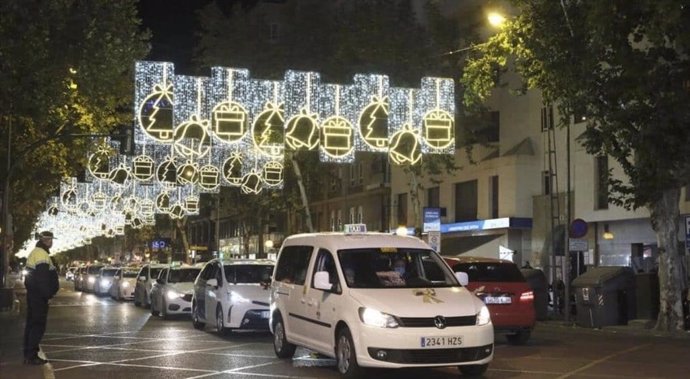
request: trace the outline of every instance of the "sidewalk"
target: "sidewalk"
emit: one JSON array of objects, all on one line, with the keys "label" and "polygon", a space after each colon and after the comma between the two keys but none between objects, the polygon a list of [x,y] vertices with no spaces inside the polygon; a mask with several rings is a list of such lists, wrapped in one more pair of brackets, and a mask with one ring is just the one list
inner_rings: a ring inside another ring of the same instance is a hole
[{"label": "sidewalk", "polygon": [[15,285],[15,300],[14,305],[11,310],[0,311],[0,378],[20,378],[33,379],[54,378],[53,367],[49,364],[41,366],[32,366],[23,364],[23,353],[22,353],[25,310],[25,301],[26,291],[20,281],[17,281]]}]

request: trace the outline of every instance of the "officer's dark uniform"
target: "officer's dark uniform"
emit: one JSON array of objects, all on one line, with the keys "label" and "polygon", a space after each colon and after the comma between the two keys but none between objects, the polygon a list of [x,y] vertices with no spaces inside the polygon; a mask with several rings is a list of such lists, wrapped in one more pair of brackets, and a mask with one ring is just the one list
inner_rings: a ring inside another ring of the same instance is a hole
[{"label": "officer's dark uniform", "polygon": [[28,273],[25,279],[25,285],[27,292],[27,310],[24,340],[24,363],[29,364],[46,364],[47,360],[38,357],[39,344],[45,332],[48,309],[48,300],[56,294],[59,288],[58,272],[49,255],[49,249],[52,244],[53,233],[49,232],[42,232],[36,245],[27,258],[26,267]]}]

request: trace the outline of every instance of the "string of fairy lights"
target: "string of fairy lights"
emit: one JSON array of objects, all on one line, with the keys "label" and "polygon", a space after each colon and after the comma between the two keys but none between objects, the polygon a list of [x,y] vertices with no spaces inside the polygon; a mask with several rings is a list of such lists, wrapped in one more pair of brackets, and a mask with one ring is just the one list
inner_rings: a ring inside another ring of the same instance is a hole
[{"label": "string of fairy lights", "polygon": [[419,165],[424,154],[452,154],[455,149],[454,123],[455,105],[453,79],[425,77],[418,88],[391,87],[387,75],[357,74],[349,84],[324,83],[317,72],[287,71],[282,81],[252,78],[248,69],[212,67],[210,77],[177,75],[171,62],[138,61],[135,66],[135,88],[133,114],[135,148],[133,157],[117,154],[117,142],[107,139],[101,142],[87,158],[88,181],[79,182],[73,177],[61,185],[60,196],[54,198],[37,223],[36,230],[55,230],[60,234],[53,247],[56,252],[87,244],[96,236],[114,237],[123,233],[125,226],[136,228],[154,224],[154,214],[164,214],[175,219],[198,213],[200,193],[218,193],[221,186],[235,187],[244,194],[259,194],[262,190],[282,189],[285,154],[301,150],[317,151],[323,163],[347,164],[353,162],[357,150],[387,154],[391,163],[397,165]]}]

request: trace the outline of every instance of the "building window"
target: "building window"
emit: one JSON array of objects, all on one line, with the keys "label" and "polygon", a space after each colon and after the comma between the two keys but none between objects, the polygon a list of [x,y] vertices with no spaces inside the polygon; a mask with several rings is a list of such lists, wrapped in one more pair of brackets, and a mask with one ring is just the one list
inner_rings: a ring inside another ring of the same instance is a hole
[{"label": "building window", "polygon": [[609,172],[608,163],[608,156],[599,156],[595,158],[596,170],[596,188],[595,209],[608,209],[608,197],[609,193],[608,188],[608,176]]},{"label": "building window", "polygon": [[468,182],[457,183],[455,186],[455,220],[456,222],[477,220],[477,180],[467,181]]},{"label": "building window", "polygon": [[499,212],[499,180],[498,176],[491,176],[489,179],[490,196],[489,205],[489,213],[491,218],[498,218]]},{"label": "building window", "polygon": [[543,191],[543,195],[550,195],[552,191],[551,190],[551,178],[550,171],[543,171],[542,174]]},{"label": "building window", "polygon": [[546,131],[554,128],[554,119],[553,106],[546,106],[541,109],[541,129],[542,131]]},{"label": "building window", "polygon": [[486,137],[487,142],[500,142],[500,112],[496,111],[491,111],[493,112],[489,112],[487,126],[483,133]]},{"label": "building window", "polygon": [[397,215],[398,225],[407,225],[407,193],[402,193],[397,195]]},{"label": "building window", "polygon": [[276,23],[271,23],[269,26],[269,41],[272,42],[277,42],[279,37],[279,25]]},{"label": "building window", "polygon": [[363,184],[363,163],[360,161],[358,164],[358,182],[360,185]]},{"label": "building window", "polygon": [[427,206],[433,208],[439,208],[440,206],[440,187],[432,187],[427,190]]}]

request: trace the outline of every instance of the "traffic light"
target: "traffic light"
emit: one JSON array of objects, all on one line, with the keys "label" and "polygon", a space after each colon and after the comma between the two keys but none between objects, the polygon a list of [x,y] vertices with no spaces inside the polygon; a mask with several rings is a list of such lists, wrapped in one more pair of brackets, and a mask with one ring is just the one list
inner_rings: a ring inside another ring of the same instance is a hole
[{"label": "traffic light", "polygon": [[122,155],[134,155],[134,150],[135,146],[133,125],[121,125],[116,128],[111,138],[115,140],[119,141],[119,153]]}]

